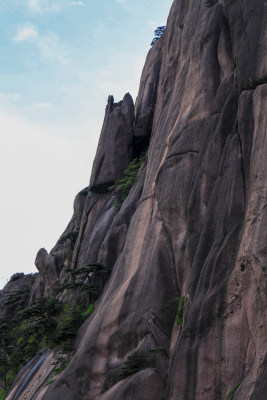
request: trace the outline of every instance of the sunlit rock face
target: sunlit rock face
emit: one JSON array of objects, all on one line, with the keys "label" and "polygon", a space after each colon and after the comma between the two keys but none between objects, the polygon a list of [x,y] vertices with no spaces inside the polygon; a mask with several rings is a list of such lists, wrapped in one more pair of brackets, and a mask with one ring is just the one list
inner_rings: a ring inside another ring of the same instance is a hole
[{"label": "sunlit rock face", "polygon": [[[267,57],[266,50],[267,8],[264,1],[247,0],[196,1],[174,0],[165,32],[150,50],[143,72],[133,120],[133,109],[129,95],[120,103],[109,101],[88,192],[84,196],[79,219],[79,235],[74,243],[65,242],[66,256],[73,245],[72,269],[78,268],[87,263],[98,262],[112,269],[112,274],[95,306],[95,311],[79,331],[73,358],[68,366],[38,399],[47,400],[164,400],[223,400],[231,392],[234,400],[266,400],[267,364],[266,274],[267,256],[267,167],[266,125],[267,113]],[[148,152],[136,183],[119,211],[113,207],[114,198],[107,192],[107,186],[121,175],[135,152],[139,154],[149,143]],[[117,138],[117,133],[122,136],[117,156],[115,143],[110,144],[108,137]],[[127,360],[134,360],[134,366],[128,368],[129,376],[121,376]],[[115,119],[121,128],[109,131],[108,124]],[[64,268],[58,272],[59,280],[64,278]],[[51,284],[44,280],[44,292]],[[60,247],[54,247],[54,256]]]},{"label": "sunlit rock face", "polygon": [[46,391],[49,384],[52,380],[53,375],[55,371],[59,364],[58,361],[60,354],[58,351],[42,350],[31,359],[27,361],[17,376],[5,400],[10,400],[41,399]]}]

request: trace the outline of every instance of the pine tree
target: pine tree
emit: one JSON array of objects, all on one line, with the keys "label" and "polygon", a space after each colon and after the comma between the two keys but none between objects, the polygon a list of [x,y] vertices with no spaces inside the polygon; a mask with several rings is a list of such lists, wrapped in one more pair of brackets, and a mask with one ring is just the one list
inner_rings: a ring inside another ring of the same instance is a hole
[{"label": "pine tree", "polygon": [[154,37],[151,43],[151,45],[152,47],[154,43],[161,37],[164,32],[166,28],[166,26],[159,26],[154,32]]}]

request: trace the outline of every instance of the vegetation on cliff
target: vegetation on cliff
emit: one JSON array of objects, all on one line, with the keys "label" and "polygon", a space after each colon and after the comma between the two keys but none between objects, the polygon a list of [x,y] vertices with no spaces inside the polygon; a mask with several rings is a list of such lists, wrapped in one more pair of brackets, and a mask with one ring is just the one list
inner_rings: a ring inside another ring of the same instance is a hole
[{"label": "vegetation on cliff", "polygon": [[17,373],[28,360],[40,351],[49,348],[60,347],[62,353],[66,354],[69,358],[78,329],[94,310],[93,304],[86,306],[84,299],[77,301],[72,301],[65,305],[55,297],[45,298],[39,298],[28,307],[14,313],[15,306],[21,303],[21,292],[26,294],[26,287],[10,294],[6,303],[9,312],[6,315],[0,322],[0,379],[1,384],[0,399],[4,398],[10,387]]},{"label": "vegetation on cliff", "polygon": [[120,209],[124,201],[127,197],[130,191],[137,179],[140,170],[144,162],[146,153],[144,151],[140,156],[133,159],[127,168],[124,172],[124,176],[116,181],[114,185],[109,188],[112,192],[113,190],[116,195],[116,200],[113,205],[116,209]]},{"label": "vegetation on cliff", "polygon": [[160,38],[164,32],[166,28],[166,26],[159,26],[154,32],[154,37],[151,43],[151,45],[152,47],[154,43],[159,39],[160,39]]}]

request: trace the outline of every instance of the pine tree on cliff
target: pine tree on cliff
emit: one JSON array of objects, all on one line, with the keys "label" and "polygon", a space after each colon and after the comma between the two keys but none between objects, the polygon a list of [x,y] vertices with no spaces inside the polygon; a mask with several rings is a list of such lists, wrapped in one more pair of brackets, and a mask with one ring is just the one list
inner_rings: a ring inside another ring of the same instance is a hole
[{"label": "pine tree on cliff", "polygon": [[166,28],[166,26],[159,26],[154,32],[154,37],[151,43],[151,47],[159,38],[160,40],[160,38],[164,32]]}]

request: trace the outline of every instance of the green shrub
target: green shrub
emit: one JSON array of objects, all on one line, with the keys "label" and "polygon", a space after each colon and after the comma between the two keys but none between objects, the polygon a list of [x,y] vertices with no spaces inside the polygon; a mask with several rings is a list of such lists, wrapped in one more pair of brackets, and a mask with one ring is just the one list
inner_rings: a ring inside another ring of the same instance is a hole
[{"label": "green shrub", "polygon": [[180,301],[179,302],[177,313],[176,320],[179,326],[182,328],[183,324],[183,313],[184,307],[185,297],[181,297]]},{"label": "green shrub", "polygon": [[69,362],[68,363],[65,359],[63,363],[61,363],[61,366],[57,368],[53,371],[54,376],[57,375],[63,371],[64,371],[67,366],[68,366]]},{"label": "green shrub", "polygon": [[94,309],[94,305],[92,304],[90,304],[90,305],[86,311],[82,312],[82,315],[84,319],[86,319],[93,313]]},{"label": "green shrub", "polygon": [[8,392],[9,391],[16,376],[16,372],[15,374],[14,371],[12,371],[8,370],[5,378],[3,377],[0,378],[4,378],[3,381],[6,379],[6,380],[7,381],[3,382],[3,386],[6,386],[6,388],[2,388],[0,391],[0,400],[4,400],[5,399]]},{"label": "green shrub", "polygon": [[80,231],[74,230],[72,231],[71,231],[64,235],[58,240],[57,244],[63,245],[67,239],[69,239],[74,243],[76,240],[78,236],[79,232]]},{"label": "green shrub", "polygon": [[144,152],[141,156],[133,159],[126,170],[124,172],[124,177],[116,181],[114,185],[109,188],[110,190],[115,192],[117,198],[115,203],[113,204],[116,209],[120,209],[124,201],[127,197],[131,189],[135,183],[137,179],[138,174],[143,164],[145,158],[145,154]]},{"label": "green shrub", "polygon": [[[26,362],[42,349],[47,347],[52,348],[57,346],[61,346],[62,352],[68,355],[68,360],[73,347],[74,340],[81,325],[93,312],[94,308],[93,303],[86,309],[84,303],[64,305],[55,298],[40,298],[33,302],[31,306],[15,314],[9,314],[0,320],[0,375],[2,390],[0,393],[0,398],[4,399],[6,394],[13,382],[17,373]],[[67,364],[65,359],[64,363],[60,363],[55,373],[59,373]]]},{"label": "green shrub", "polygon": [[156,348],[149,350],[149,353],[153,355],[154,355],[162,351],[166,352],[164,351],[166,351],[165,347],[159,347],[157,348]]},{"label": "green shrub", "polygon": [[127,360],[124,364],[121,370],[120,375],[121,379],[123,379],[145,368],[146,368],[146,362],[143,356],[137,351],[136,351],[129,355]]},{"label": "green shrub", "polygon": [[99,263],[91,263],[93,264],[89,264],[78,269],[73,271],[72,274],[73,276],[82,275],[85,277],[92,273],[101,275],[110,273],[112,271]]},{"label": "green shrub", "polygon": [[[102,292],[104,286],[106,282],[108,276],[112,271],[99,263],[94,263],[82,267],[76,270],[71,270],[71,276],[72,280],[70,282],[66,282],[62,284],[55,289],[55,293],[56,295],[66,290],[75,290],[75,298],[76,296],[76,290],[83,292],[89,295],[89,302],[96,299]],[[102,284],[101,284],[98,279],[97,284],[93,282],[95,277],[100,277]],[[90,297],[92,294],[92,298]]]},{"label": "green shrub", "polygon": [[25,304],[29,297],[30,292],[31,290],[31,286],[27,285],[23,285],[21,288],[8,294],[6,300],[5,299],[4,304],[7,308],[9,312],[10,311],[17,307],[22,308]]},{"label": "green shrub", "polygon": [[68,282],[61,285],[56,289],[56,293],[58,294],[65,291],[66,290],[75,290],[73,291],[79,290],[89,295],[93,295],[97,298],[101,293],[103,289],[101,285],[93,284],[89,283],[85,283],[82,281],[77,282],[73,281],[69,282]]},{"label": "green shrub", "polygon": [[27,359],[35,355],[42,347],[46,347],[50,345],[56,325],[56,317],[60,312],[62,306],[60,302],[54,298],[47,299],[41,298],[35,301],[31,306],[18,313],[13,319],[10,324],[8,333],[10,342],[8,348],[8,366],[9,370],[17,372]]},{"label": "green shrub", "polygon": [[165,106],[167,104],[171,97],[173,92],[173,88],[170,88],[168,92],[167,93],[165,101]]},{"label": "green shrub", "polygon": [[226,396],[225,400],[226,398],[226,400],[230,399],[237,389],[239,388],[240,384],[241,383],[238,383],[233,386],[233,387]]},{"label": "green shrub", "polygon": [[55,379],[51,379],[46,382],[45,385],[47,385],[47,386],[53,383],[56,379],[54,378]]},{"label": "green shrub", "polygon": [[156,359],[158,353],[165,352],[163,353],[167,354],[166,349],[165,347],[156,347],[158,348],[154,348],[148,351],[148,355],[149,354],[147,358],[147,366],[153,367],[154,363],[154,362]]},{"label": "green shrub", "polygon": [[57,325],[53,334],[53,345],[61,345],[63,352],[68,353],[72,351],[73,347],[73,342],[79,328],[85,319],[82,314],[83,310],[82,310],[81,306],[71,305],[65,305],[61,313],[57,319]]},{"label": "green shrub", "polygon": [[[93,263],[82,267],[76,270],[72,271],[72,276],[75,277],[79,277],[80,280],[84,283],[83,288],[84,291],[87,291],[87,288],[90,289],[90,286],[94,286],[96,285],[91,285],[88,283],[85,284],[86,279],[92,277],[100,277],[103,285],[103,287],[105,283],[107,279],[107,278],[112,271],[108,268],[99,263]],[[101,290],[102,292],[102,288],[100,288]]]},{"label": "green shrub", "polygon": [[6,398],[7,392],[7,391],[3,389],[1,390],[0,391],[0,400],[4,400]]}]

